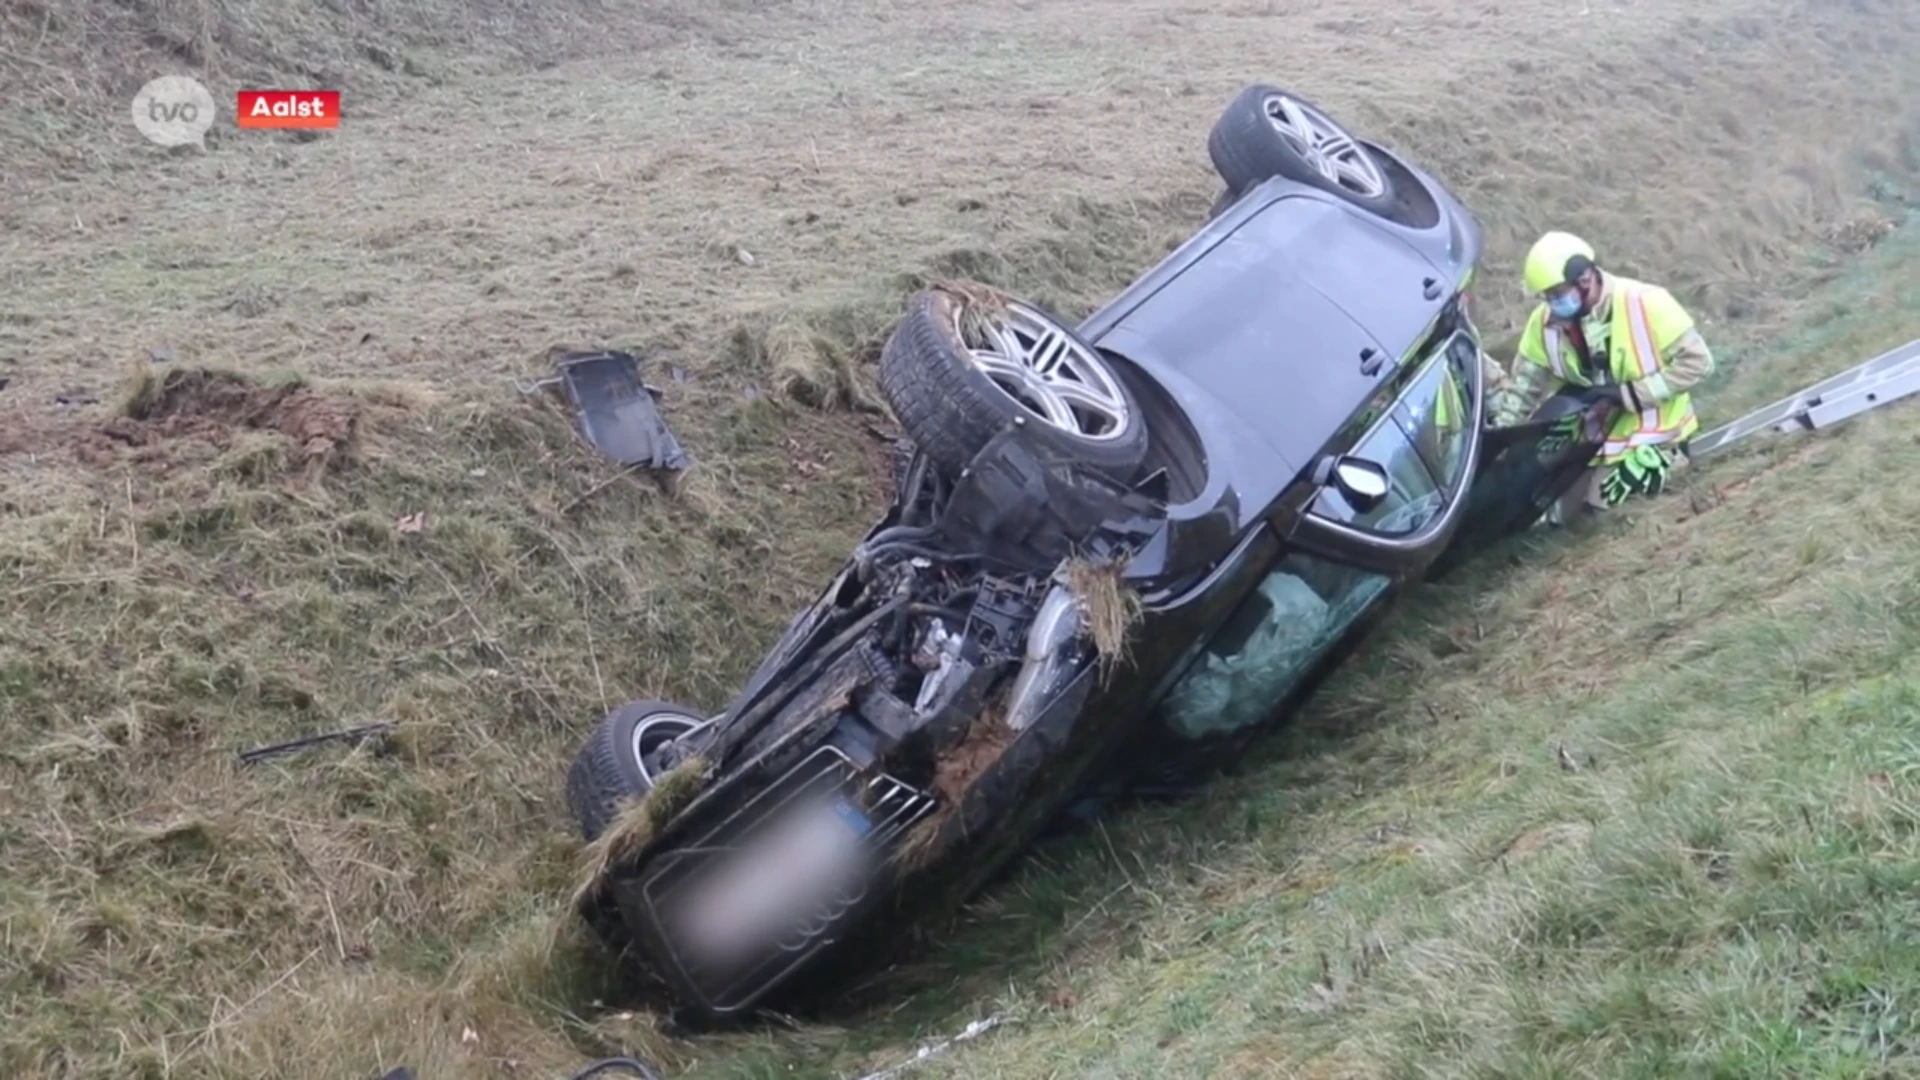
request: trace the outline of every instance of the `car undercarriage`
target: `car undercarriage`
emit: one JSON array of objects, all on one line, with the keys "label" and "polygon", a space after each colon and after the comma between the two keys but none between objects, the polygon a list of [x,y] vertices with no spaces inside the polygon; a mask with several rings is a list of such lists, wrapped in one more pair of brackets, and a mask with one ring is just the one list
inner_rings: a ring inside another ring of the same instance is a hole
[{"label": "car undercarriage", "polygon": [[923,454],[912,458],[893,509],[857,548],[816,605],[798,617],[723,719],[688,728],[647,756],[654,776],[694,759],[720,779],[697,795],[653,842],[645,872],[615,888],[628,924],[653,935],[704,1007],[725,1014],[772,985],[826,940],[890,864],[937,858],[942,823],[968,785],[1089,666],[1116,660],[1127,612],[1116,568],[1150,535],[1164,503],[1151,494],[1164,473],[1131,490],[1019,438],[1014,424],[956,482],[939,474]]}]

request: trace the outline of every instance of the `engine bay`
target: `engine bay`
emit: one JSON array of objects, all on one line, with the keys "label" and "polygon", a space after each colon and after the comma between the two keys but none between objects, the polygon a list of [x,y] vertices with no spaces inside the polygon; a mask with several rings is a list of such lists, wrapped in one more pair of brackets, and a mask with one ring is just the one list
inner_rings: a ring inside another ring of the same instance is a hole
[{"label": "engine bay", "polygon": [[1011,424],[958,479],[942,476],[916,453],[887,515],[858,546],[818,602],[798,616],[740,697],[714,722],[652,751],[649,767],[660,775],[698,755],[715,779],[634,862],[621,900],[714,1012],[751,1000],[798,966],[866,896],[877,872],[937,857],[937,839],[970,790],[1087,664],[1114,649],[1108,615],[1127,559],[1154,535],[1164,517],[1169,476],[1163,467],[1132,487],[1120,485],[1026,439]]}]

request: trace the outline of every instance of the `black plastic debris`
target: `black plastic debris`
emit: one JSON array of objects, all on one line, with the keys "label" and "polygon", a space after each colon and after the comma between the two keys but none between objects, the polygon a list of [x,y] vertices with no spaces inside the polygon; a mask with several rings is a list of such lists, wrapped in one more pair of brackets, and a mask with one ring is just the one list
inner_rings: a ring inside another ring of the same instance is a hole
[{"label": "black plastic debris", "polygon": [[657,390],[642,381],[639,359],[631,353],[609,350],[563,352],[554,362],[554,375],[520,386],[524,394],[545,388],[557,388],[576,412],[578,433],[590,444],[611,459],[623,465],[671,471],[685,470],[692,461],[666,424],[656,405]]},{"label": "black plastic debris", "polygon": [[392,732],[395,726],[390,723],[374,723],[242,751],[237,755],[241,763],[250,764],[270,758],[290,754],[302,749],[326,743],[351,741]]}]

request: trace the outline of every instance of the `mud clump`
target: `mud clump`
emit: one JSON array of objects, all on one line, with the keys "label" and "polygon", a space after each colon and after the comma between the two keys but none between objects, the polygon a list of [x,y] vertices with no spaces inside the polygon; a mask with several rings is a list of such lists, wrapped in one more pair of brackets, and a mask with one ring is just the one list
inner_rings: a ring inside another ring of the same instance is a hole
[{"label": "mud clump", "polygon": [[352,447],[358,430],[359,410],[350,403],[325,396],[304,385],[260,386],[232,373],[202,370],[177,370],[140,384],[118,417],[74,440],[75,455],[84,463],[101,467],[113,463],[124,449],[134,449],[138,458],[150,460],[165,446],[191,440],[224,449],[237,430],[280,432],[298,448],[300,464],[321,467]]},{"label": "mud clump", "polygon": [[942,753],[936,763],[933,788],[950,805],[957,805],[977,778],[991,766],[1012,741],[1013,732],[1005,723],[1000,710],[996,708],[978,717],[958,744]]},{"label": "mud clump", "polygon": [[893,858],[900,869],[911,872],[930,864],[938,855],[942,847],[940,837],[949,822],[960,810],[968,791],[997,762],[1014,740],[1015,732],[1005,723],[1005,701],[1001,700],[990,706],[974,719],[957,743],[940,751],[935,761],[931,789],[939,798],[937,809],[914,825],[901,842]]}]

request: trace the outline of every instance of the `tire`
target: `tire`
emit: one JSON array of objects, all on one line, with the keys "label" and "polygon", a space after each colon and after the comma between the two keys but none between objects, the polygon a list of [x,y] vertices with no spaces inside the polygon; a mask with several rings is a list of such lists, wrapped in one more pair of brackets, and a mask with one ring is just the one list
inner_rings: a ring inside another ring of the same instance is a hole
[{"label": "tire", "polygon": [[903,492],[906,482],[909,478],[913,459],[917,451],[912,441],[906,438],[902,438],[895,441],[891,449],[890,462],[890,473],[896,497]]},{"label": "tire", "polygon": [[1229,187],[1219,195],[1208,212],[1207,219],[1210,222],[1216,219],[1237,201],[1239,193]]},{"label": "tire", "polygon": [[[1237,194],[1279,175],[1330,192],[1363,209],[1390,218],[1398,201],[1393,184],[1374,152],[1324,110],[1299,94],[1264,83],[1246,87],[1222,112],[1209,135],[1208,150],[1215,169],[1230,191]],[[1335,171],[1345,182],[1330,177],[1319,167],[1322,160],[1334,169],[1334,159],[1321,158],[1281,127],[1296,127],[1303,122],[1322,132],[1343,137],[1352,149],[1336,159],[1344,166]],[[1291,102],[1292,110],[1282,111],[1281,102]]]},{"label": "tire", "polygon": [[574,760],[567,777],[567,799],[585,841],[592,842],[619,813],[623,805],[648,793],[653,785],[649,766],[640,759],[674,738],[700,727],[705,722],[699,711],[668,702],[638,701],[622,705],[606,715]]},{"label": "tire", "polygon": [[[1130,479],[1146,455],[1148,435],[1140,405],[1106,359],[1056,317],[1028,303],[1009,301],[1004,312],[988,317],[997,341],[981,341],[982,351],[1017,352],[1026,360],[1034,343],[1045,337],[1061,346],[1048,354],[1067,359],[1055,369],[1063,375],[1023,383],[1008,375],[989,377],[962,339],[959,318],[964,304],[956,292],[935,287],[918,293],[883,347],[879,365],[879,385],[905,434],[947,478],[958,477],[987,443],[1018,419],[1031,440],[1072,456],[1091,469],[1123,483]],[[1104,404],[1072,413],[1047,387],[1072,383]],[[1032,371],[1031,365],[1002,356],[1006,370]],[[1008,385],[1023,388],[1024,401]]]}]

